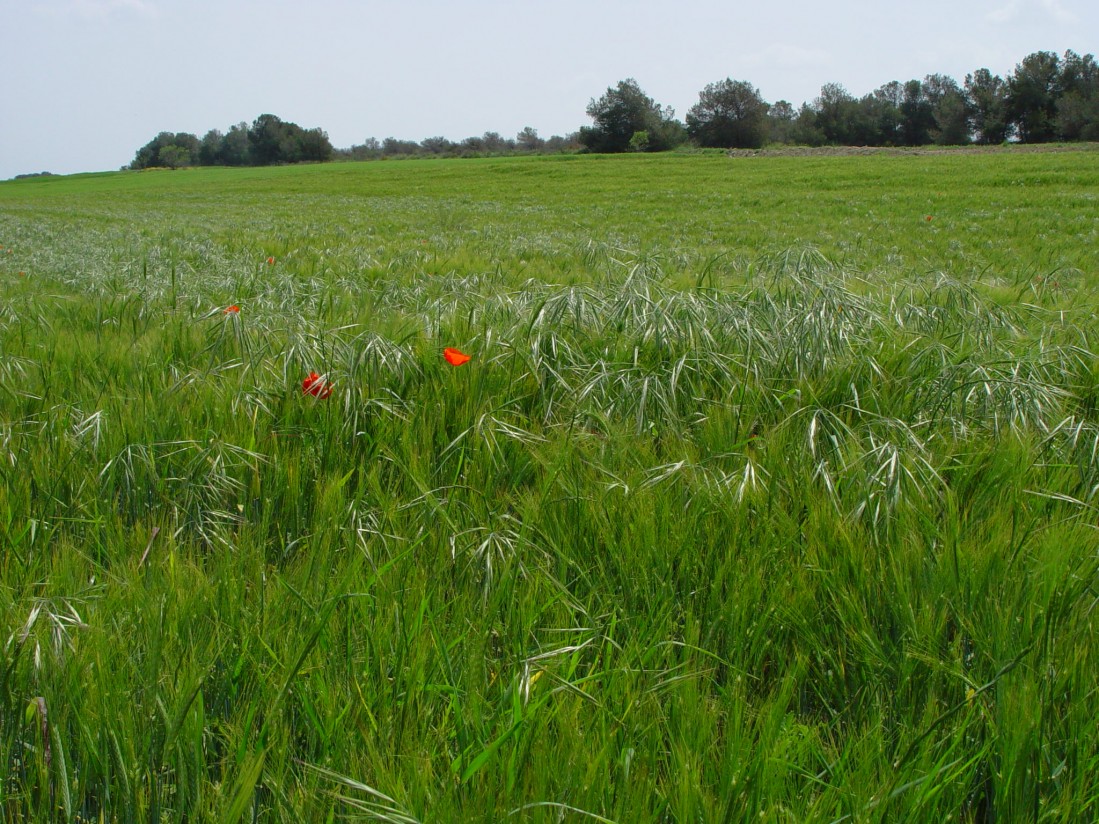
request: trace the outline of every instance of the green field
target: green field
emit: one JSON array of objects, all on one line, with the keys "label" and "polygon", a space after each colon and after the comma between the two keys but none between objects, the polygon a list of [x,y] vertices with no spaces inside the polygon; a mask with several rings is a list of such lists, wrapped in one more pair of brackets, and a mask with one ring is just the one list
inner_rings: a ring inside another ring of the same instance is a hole
[{"label": "green field", "polygon": [[[0,821],[780,822],[1099,821],[1099,150],[735,158],[706,154],[425,161],[106,174],[0,182]],[[302,392],[309,373],[322,374],[330,397]],[[442,349],[457,346],[472,360],[451,367]]]}]

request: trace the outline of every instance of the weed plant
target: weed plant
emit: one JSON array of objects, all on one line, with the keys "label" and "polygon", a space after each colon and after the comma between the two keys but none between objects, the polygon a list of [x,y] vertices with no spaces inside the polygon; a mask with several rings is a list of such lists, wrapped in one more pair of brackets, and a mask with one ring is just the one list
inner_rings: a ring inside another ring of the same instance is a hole
[{"label": "weed plant", "polygon": [[[1099,641],[1099,327],[1096,322],[1099,153],[732,160],[720,157],[512,159],[91,176],[0,184],[0,820],[37,822],[330,821],[1083,821],[1099,819]],[[472,355],[456,368],[441,357],[444,346]],[[332,394],[301,391],[316,371]]]}]

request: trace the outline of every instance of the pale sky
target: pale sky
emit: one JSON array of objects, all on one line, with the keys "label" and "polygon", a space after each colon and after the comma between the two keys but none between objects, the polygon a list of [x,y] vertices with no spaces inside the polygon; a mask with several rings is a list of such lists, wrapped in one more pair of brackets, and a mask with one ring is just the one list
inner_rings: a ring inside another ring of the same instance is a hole
[{"label": "pale sky", "polygon": [[0,0],[0,180],[28,172],[67,173],[118,169],[160,131],[203,133],[271,113],[307,128],[322,127],[337,148],[389,136],[418,141],[437,134],[455,141],[494,130],[509,138],[528,125],[545,138],[590,124],[584,108],[618,81],[633,76],[647,94],[683,117],[705,85],[728,77],[753,83],[769,103],[784,99],[797,106],[816,97],[824,83],[839,82],[858,98],[885,83],[943,73],[961,81],[982,66],[1004,77],[1028,54],[1037,51],[1095,53],[1099,48],[1099,4],[1092,0],[925,0],[904,4],[875,0],[786,0],[780,3],[737,0],[464,0]]}]

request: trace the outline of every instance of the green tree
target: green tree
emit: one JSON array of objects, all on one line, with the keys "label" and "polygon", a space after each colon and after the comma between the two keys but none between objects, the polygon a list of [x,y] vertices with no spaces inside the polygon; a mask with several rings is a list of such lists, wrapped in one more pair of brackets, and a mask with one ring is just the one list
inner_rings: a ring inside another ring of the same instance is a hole
[{"label": "green tree", "polygon": [[970,113],[965,94],[954,79],[946,75],[934,74],[927,76],[923,82],[923,92],[930,105],[934,124],[930,131],[931,140],[938,145],[965,145],[971,141],[970,130]]},{"label": "green tree", "polygon": [[242,121],[229,129],[222,142],[220,154],[223,164],[230,166],[245,166],[251,164],[249,130],[247,123]]},{"label": "green tree", "polygon": [[875,124],[877,135],[877,145],[895,146],[902,144],[901,125],[902,121],[901,106],[904,101],[904,86],[898,81],[892,81],[881,86],[870,95],[873,101],[868,107]]},{"label": "green tree", "polygon": [[631,141],[638,132],[648,132],[647,151],[662,151],[678,145],[685,137],[684,128],[674,118],[674,110],[665,108],[657,104],[642,91],[635,80],[627,79],[608,89],[601,98],[591,100],[586,111],[594,122],[594,126],[580,128],[579,142],[591,152],[624,152],[630,150]]},{"label": "green tree", "polygon": [[1060,82],[1061,95],[1057,103],[1056,130],[1060,139],[1068,141],[1088,140],[1092,141],[1099,140],[1099,67],[1090,53],[1082,57],[1071,51],[1067,51],[1062,62]]},{"label": "green tree", "polygon": [[919,80],[913,79],[904,84],[902,101],[900,107],[901,118],[900,129],[901,142],[907,146],[921,146],[931,143],[931,132],[935,124],[933,108],[924,92],[923,85]]},{"label": "green tree", "polygon": [[272,114],[261,114],[247,131],[248,148],[247,157],[252,165],[265,165],[294,163],[304,161],[325,161],[331,159],[334,151],[326,133],[321,128],[304,129],[296,123],[285,121]]},{"label": "green tree", "polygon": [[1059,80],[1059,90],[1061,95],[1076,93],[1087,97],[1094,92],[1099,81],[1099,67],[1093,55],[1087,54],[1082,57],[1070,50],[1065,52],[1061,65]]},{"label": "green tree", "polygon": [[1057,101],[1060,95],[1060,60],[1054,52],[1036,52],[1024,58],[1007,82],[1007,106],[1009,118],[1014,125],[1020,140],[1027,143],[1049,142],[1056,138]]},{"label": "green tree", "polygon": [[300,130],[296,137],[300,146],[300,159],[304,161],[324,162],[332,159],[334,149],[326,132],[319,128]]},{"label": "green tree", "polygon": [[469,157],[478,156],[485,153],[485,142],[482,136],[471,136],[462,140],[459,145],[462,156]]},{"label": "green tree", "polygon": [[388,157],[406,155],[419,155],[422,151],[420,144],[414,141],[396,139],[398,138],[388,137],[383,140],[381,149],[382,155]]},{"label": "green tree", "polygon": [[516,135],[516,142],[518,147],[525,151],[529,151],[534,152],[539,151],[545,146],[545,140],[539,137],[537,132],[534,128],[527,126]]},{"label": "green tree", "polygon": [[[150,142],[138,150],[133,161],[130,165],[132,169],[139,169],[166,166],[176,168],[180,166],[191,165],[198,161],[201,143],[195,135],[188,133],[161,132]],[[168,150],[168,155],[163,154]]]},{"label": "green tree", "polygon": [[161,148],[159,155],[159,165],[166,166],[172,169],[177,169],[191,164],[192,155],[187,149],[179,145],[174,144]]},{"label": "green tree", "polygon": [[821,93],[815,100],[812,107],[815,114],[815,128],[823,138],[822,142],[834,145],[855,145],[854,124],[858,103],[842,84],[828,83],[821,87]]},{"label": "green tree", "polygon": [[999,144],[1005,141],[1009,132],[1009,126],[1007,104],[1007,85],[1003,79],[993,74],[986,68],[982,68],[966,76],[964,85],[970,129],[976,142],[983,144]]},{"label": "green tree", "polygon": [[506,139],[496,131],[487,131],[482,136],[484,150],[488,152],[497,153],[507,152],[512,150],[516,147],[514,141]]},{"label": "green tree", "polygon": [[796,144],[810,146],[820,146],[825,144],[827,140],[823,131],[818,124],[818,117],[819,113],[815,106],[804,102],[799,109],[791,130],[791,141]]},{"label": "green tree", "polygon": [[220,165],[224,163],[222,152],[226,136],[216,129],[210,129],[202,139],[199,151],[199,163],[204,166],[209,166]]},{"label": "green tree", "polygon": [[1099,141],[1099,94],[1086,98],[1076,93],[1069,93],[1059,100],[1056,124],[1059,138],[1066,141]]},{"label": "green tree", "polygon": [[760,148],[766,139],[768,105],[762,98],[758,90],[749,83],[728,78],[718,82],[709,84],[699,93],[699,101],[686,114],[686,127],[688,135],[701,146],[728,148]]},{"label": "green tree", "polygon": [[280,118],[272,114],[262,114],[256,118],[248,131],[249,157],[252,164],[261,166],[274,164],[287,161],[287,154],[284,150],[284,144],[286,133],[283,122]]},{"label": "green tree", "polygon": [[443,155],[452,151],[456,146],[449,140],[442,136],[434,136],[426,138],[420,142],[420,146],[425,154]]},{"label": "green tree", "polygon": [[887,140],[883,133],[883,123],[887,123],[890,119],[881,100],[869,93],[849,107],[847,131],[847,142],[852,145],[876,146],[885,144]]},{"label": "green tree", "polygon": [[780,100],[771,105],[767,113],[767,138],[771,143],[786,144],[793,142],[797,113],[791,103],[785,100]]}]

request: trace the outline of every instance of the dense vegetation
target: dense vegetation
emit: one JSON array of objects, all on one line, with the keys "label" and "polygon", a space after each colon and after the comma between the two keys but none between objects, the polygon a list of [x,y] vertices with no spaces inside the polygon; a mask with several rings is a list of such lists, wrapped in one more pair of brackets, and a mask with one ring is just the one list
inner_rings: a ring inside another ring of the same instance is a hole
[{"label": "dense vegetation", "polygon": [[686,127],[674,120],[674,113],[655,104],[631,79],[620,83],[587,108],[596,126],[580,130],[579,141],[593,151],[663,150],[688,139],[702,147],[755,148],[768,144],[895,146],[998,144],[1010,139],[1024,143],[1099,141],[1099,66],[1090,53],[1082,57],[1068,50],[1062,59],[1052,52],[1034,52],[1017,65],[1012,75],[1004,80],[984,67],[967,76],[963,86],[949,76],[934,74],[906,82],[892,81],[858,99],[837,83],[824,84],[818,97],[797,110],[787,101],[768,104],[750,83],[728,79],[707,85],[686,115]]},{"label": "dense vegetation", "polygon": [[207,133],[201,141],[194,134],[162,132],[138,151],[131,165],[133,169],[160,167],[176,168],[195,165],[212,166],[262,166],[311,161],[327,161],[333,158],[333,148],[326,133],[320,128],[306,129],[271,114],[262,114],[250,126],[242,122],[232,127],[224,134],[215,129]]},{"label": "dense vegetation", "polygon": [[1099,151],[751,158],[677,154],[351,164],[33,179],[0,184],[0,788],[0,818],[16,821],[838,821],[1082,821],[1099,819],[1099,642],[1094,625],[1099,588],[1099,299]]},{"label": "dense vegetation", "polygon": [[622,81],[588,104],[587,113],[594,123],[573,134],[542,139],[529,125],[511,140],[491,131],[456,143],[438,135],[421,141],[371,138],[348,149],[334,150],[322,129],[307,130],[266,113],[250,126],[242,122],[225,133],[212,129],[201,141],[193,134],[163,132],[139,150],[130,168],[226,165],[269,165],[340,158],[360,160],[400,156],[475,156],[526,153],[664,151],[690,142],[699,147],[757,148],[767,144],[890,146],[997,144],[1010,140],[1025,143],[1099,141],[1099,66],[1092,55],[1066,51],[1063,58],[1052,52],[1036,52],[1026,57],[1006,80],[982,68],[965,77],[964,85],[941,73],[905,82],[892,81],[858,99],[837,83],[825,83],[818,98],[796,110],[787,100],[769,104],[751,83],[727,79],[706,85],[681,124],[673,111],[648,97],[633,78]]}]

